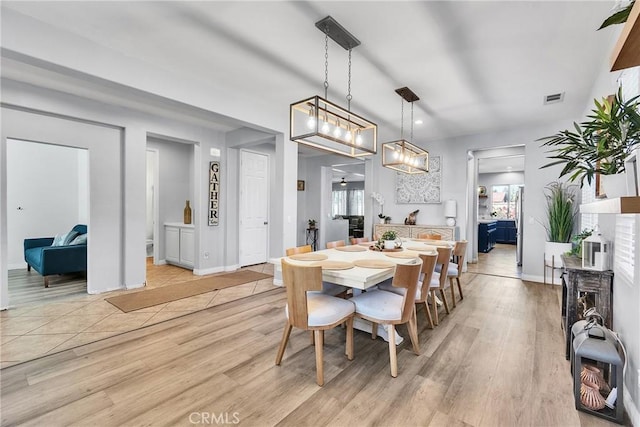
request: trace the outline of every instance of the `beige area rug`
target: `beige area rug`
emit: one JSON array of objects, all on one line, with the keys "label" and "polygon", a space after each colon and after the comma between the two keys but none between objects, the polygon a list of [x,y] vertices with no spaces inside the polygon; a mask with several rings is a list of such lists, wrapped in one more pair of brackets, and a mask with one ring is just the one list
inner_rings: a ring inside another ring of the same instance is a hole
[{"label": "beige area rug", "polygon": [[126,294],[104,299],[125,313],[193,296],[212,291],[235,286],[268,278],[272,277],[272,275],[262,273],[249,270],[242,271],[185,282],[142,291],[133,293]]}]

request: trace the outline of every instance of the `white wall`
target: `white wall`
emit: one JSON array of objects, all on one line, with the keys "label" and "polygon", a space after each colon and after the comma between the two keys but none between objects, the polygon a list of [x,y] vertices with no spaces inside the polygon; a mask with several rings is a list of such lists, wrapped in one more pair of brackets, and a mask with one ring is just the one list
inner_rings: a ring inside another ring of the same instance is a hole
[{"label": "white wall", "polygon": [[8,269],[26,268],[23,251],[23,239],[30,237],[50,237],[67,232],[76,224],[86,224],[88,204],[87,186],[88,182],[87,157],[88,150],[19,140],[8,140],[7,145],[7,196],[8,218]]}]

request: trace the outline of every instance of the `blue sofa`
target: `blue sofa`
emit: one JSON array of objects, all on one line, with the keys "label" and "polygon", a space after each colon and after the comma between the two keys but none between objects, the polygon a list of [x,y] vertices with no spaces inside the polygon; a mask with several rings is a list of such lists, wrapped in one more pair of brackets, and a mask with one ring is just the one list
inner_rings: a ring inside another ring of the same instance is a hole
[{"label": "blue sofa", "polygon": [[[44,238],[33,238],[24,240],[24,258],[27,264],[28,272],[32,268],[44,277],[44,283],[45,287],[49,287],[49,280],[48,276],[58,274],[87,271],[87,243],[81,244],[61,246],[51,246],[54,240],[53,236]],[[87,225],[78,224],[73,227],[72,231],[76,231],[80,235],[87,233]]]}]

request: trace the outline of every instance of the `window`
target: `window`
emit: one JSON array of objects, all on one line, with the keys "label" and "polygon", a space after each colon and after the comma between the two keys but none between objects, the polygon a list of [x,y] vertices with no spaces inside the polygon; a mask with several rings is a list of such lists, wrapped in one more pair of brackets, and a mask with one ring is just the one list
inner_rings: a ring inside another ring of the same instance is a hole
[{"label": "window", "polygon": [[521,185],[493,185],[491,193],[492,216],[493,216],[499,219],[515,219],[516,215],[516,204],[518,189]]},{"label": "window", "polygon": [[332,216],[352,216],[357,215],[361,216],[364,215],[364,190],[358,189],[352,189],[348,190],[334,190],[332,193]]}]

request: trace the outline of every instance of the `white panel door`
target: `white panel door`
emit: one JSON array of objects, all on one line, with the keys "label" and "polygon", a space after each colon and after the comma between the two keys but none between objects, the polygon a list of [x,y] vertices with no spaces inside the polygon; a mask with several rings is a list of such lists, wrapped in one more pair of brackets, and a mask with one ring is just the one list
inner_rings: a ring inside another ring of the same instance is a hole
[{"label": "white panel door", "polygon": [[240,201],[239,260],[241,266],[263,263],[267,261],[268,224],[269,190],[268,182],[269,172],[268,155],[242,150],[240,156]]}]

